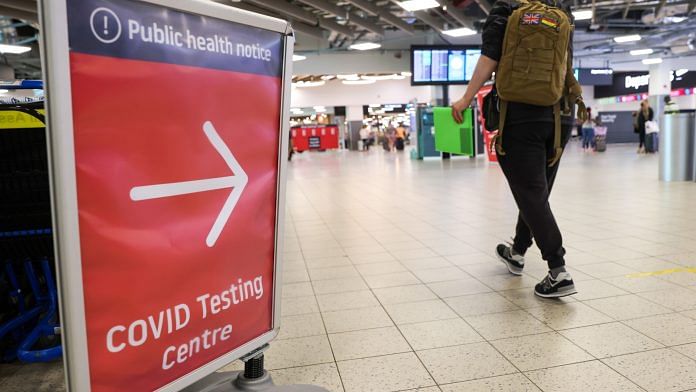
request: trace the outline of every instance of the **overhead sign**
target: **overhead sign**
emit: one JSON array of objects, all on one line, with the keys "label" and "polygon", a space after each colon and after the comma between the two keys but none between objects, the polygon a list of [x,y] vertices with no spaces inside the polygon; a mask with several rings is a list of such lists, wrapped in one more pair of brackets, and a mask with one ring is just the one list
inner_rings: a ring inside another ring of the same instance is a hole
[{"label": "overhead sign", "polygon": [[67,361],[71,391],[178,390],[273,339],[278,327],[277,267],[278,231],[282,229],[283,194],[282,167],[287,149],[288,70],[293,42],[286,22],[241,11],[212,2],[169,0],[45,0],[42,5],[46,33],[49,129],[52,136],[53,167]]},{"label": "overhead sign", "polygon": [[[647,93],[649,89],[650,74],[647,72],[635,71],[637,72],[618,72],[613,74],[613,82],[609,85],[595,87],[595,98],[604,98],[643,93]],[[689,88],[696,87],[696,71],[690,71],[685,69],[671,71],[671,85],[672,89]]]}]

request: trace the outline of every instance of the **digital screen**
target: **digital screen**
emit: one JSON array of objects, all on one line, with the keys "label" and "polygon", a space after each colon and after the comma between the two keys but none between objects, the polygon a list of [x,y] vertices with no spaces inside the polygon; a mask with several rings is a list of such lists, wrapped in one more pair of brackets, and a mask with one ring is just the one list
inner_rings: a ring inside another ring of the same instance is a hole
[{"label": "digital screen", "polygon": [[413,60],[413,80],[417,82],[426,82],[430,80],[431,76],[431,70],[432,58],[430,50],[417,50],[413,52],[412,62]]},{"label": "digital screen", "polygon": [[450,51],[449,55],[448,64],[448,80],[455,81],[462,81],[466,80],[466,53],[463,51]]},{"label": "digital screen", "polygon": [[435,47],[416,47],[411,49],[412,84],[417,85],[442,84],[465,84],[472,78],[476,65],[481,54],[480,49],[469,47]]},{"label": "digital screen", "polygon": [[613,70],[604,68],[575,68],[575,74],[576,78],[581,85],[591,86],[594,85],[604,86],[608,86],[613,84]]}]

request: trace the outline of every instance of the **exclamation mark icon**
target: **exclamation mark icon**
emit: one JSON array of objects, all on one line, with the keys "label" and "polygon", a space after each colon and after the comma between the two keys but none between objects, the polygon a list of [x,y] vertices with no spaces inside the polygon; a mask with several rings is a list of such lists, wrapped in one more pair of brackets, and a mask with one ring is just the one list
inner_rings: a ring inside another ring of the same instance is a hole
[{"label": "exclamation mark icon", "polygon": [[108,36],[108,16],[106,15],[105,14],[103,18],[104,26],[104,35],[107,36]]}]

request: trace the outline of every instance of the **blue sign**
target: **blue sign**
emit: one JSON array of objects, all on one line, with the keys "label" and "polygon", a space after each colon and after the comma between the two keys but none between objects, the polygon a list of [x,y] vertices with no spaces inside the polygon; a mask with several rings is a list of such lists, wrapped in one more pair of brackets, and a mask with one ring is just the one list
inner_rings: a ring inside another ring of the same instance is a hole
[{"label": "blue sign", "polygon": [[89,54],[200,67],[280,77],[282,72],[282,41],[277,33],[237,23],[160,7],[147,3],[128,0],[68,0],[69,42],[71,51]]}]

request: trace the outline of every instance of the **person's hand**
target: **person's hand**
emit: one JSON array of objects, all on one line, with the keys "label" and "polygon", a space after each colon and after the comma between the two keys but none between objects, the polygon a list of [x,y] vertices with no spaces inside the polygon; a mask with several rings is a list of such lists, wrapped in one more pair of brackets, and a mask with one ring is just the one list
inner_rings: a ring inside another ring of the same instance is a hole
[{"label": "person's hand", "polygon": [[470,106],[471,102],[463,98],[451,105],[452,111],[452,115],[455,121],[460,124],[463,122],[462,112]]}]

